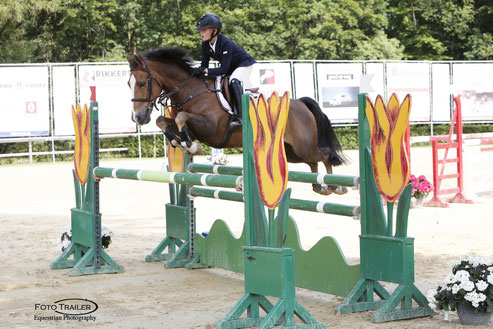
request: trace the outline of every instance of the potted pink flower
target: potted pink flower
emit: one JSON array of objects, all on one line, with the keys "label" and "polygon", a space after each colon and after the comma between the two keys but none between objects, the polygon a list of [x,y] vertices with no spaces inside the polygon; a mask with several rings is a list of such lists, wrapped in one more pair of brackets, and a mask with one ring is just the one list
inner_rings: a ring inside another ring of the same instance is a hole
[{"label": "potted pink flower", "polygon": [[413,184],[413,188],[412,195],[416,200],[415,201],[415,205],[418,206],[422,206],[423,201],[425,197],[427,197],[430,192],[433,191],[433,187],[429,181],[428,181],[424,175],[421,175],[417,177],[415,175],[411,174],[409,177],[409,183]]}]

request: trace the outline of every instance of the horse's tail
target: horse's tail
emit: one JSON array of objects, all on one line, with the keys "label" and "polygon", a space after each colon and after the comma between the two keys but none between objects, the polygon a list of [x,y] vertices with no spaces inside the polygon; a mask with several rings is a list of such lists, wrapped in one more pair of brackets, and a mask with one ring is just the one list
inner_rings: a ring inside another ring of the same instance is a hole
[{"label": "horse's tail", "polygon": [[343,154],[341,146],[339,142],[329,119],[322,111],[320,107],[316,101],[311,98],[307,97],[303,97],[298,100],[304,103],[315,117],[315,121],[317,126],[318,142],[318,148],[325,148],[329,150],[329,160],[332,166],[338,166],[344,164],[348,162],[347,158]]}]

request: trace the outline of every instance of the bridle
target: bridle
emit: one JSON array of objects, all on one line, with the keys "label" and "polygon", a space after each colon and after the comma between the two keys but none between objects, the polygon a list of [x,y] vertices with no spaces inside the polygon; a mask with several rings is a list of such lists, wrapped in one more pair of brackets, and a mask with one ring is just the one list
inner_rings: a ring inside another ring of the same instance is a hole
[{"label": "bridle", "polygon": [[130,70],[131,72],[134,71],[142,71],[147,73],[148,77],[147,84],[148,88],[149,98],[132,98],[131,101],[134,102],[148,102],[147,107],[148,110],[153,108],[154,106],[157,109],[155,102],[153,98],[152,85],[153,79],[161,89],[162,90],[164,90],[163,86],[160,84],[156,77],[154,77],[150,71],[147,61],[144,59],[141,60],[145,63],[145,68],[137,67]]},{"label": "bridle", "polygon": [[[137,67],[130,70],[132,71],[142,71],[147,73],[148,77],[147,81],[149,98],[132,98],[131,101],[134,102],[148,102],[147,106],[146,106],[148,110],[152,110],[154,108],[159,111],[159,109],[156,104],[156,102],[161,105],[165,107],[169,106],[173,108],[177,109],[177,111],[182,111],[184,105],[195,97],[202,94],[212,92],[220,92],[220,89],[210,89],[207,79],[202,75],[202,78],[206,87],[206,90],[187,96],[182,102],[174,105],[170,98],[180,90],[193,76],[191,75],[178,85],[169,92],[167,93],[164,88],[159,82],[155,76],[150,72],[149,66],[146,59],[141,58],[145,65],[145,68]],[[162,91],[158,97],[154,99],[152,90],[152,86],[153,80],[155,81]]]}]

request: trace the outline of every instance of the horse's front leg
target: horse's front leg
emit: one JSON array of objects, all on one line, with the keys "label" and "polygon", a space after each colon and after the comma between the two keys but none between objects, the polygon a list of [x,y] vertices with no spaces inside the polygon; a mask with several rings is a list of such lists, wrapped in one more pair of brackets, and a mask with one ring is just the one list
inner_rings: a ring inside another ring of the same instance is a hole
[{"label": "horse's front leg", "polygon": [[[165,116],[159,116],[156,121],[156,125],[160,128],[173,147],[178,147],[184,154],[189,155],[193,155],[201,153],[201,148],[198,153],[193,153],[188,149],[181,145],[182,141],[178,127],[176,124],[174,119],[163,117]],[[200,144],[199,147],[200,149]]]},{"label": "horse's front leg", "polygon": [[174,120],[174,119],[163,117],[165,116],[159,116],[156,120],[156,125],[161,129],[163,133],[167,138],[173,147],[178,147],[181,143],[181,138],[179,137],[179,133],[178,128]]},{"label": "horse's front leg", "polygon": [[196,131],[200,131],[201,133],[206,135],[211,134],[211,120],[207,116],[185,112],[181,111],[176,115],[175,122],[177,126],[180,133],[181,141],[182,139],[181,145],[189,150],[193,154],[198,154],[202,152],[201,148],[199,144],[192,140],[197,136],[192,136],[189,126],[192,125]]}]

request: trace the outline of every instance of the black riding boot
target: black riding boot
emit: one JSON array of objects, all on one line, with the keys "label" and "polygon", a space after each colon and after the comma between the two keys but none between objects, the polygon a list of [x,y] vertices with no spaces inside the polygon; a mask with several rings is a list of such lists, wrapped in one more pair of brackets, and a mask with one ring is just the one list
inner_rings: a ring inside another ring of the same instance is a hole
[{"label": "black riding boot", "polygon": [[231,87],[233,104],[233,117],[230,126],[230,128],[234,128],[234,127],[242,124],[242,107],[241,105],[243,92],[243,88],[240,81],[237,79],[233,79],[230,83]]}]

